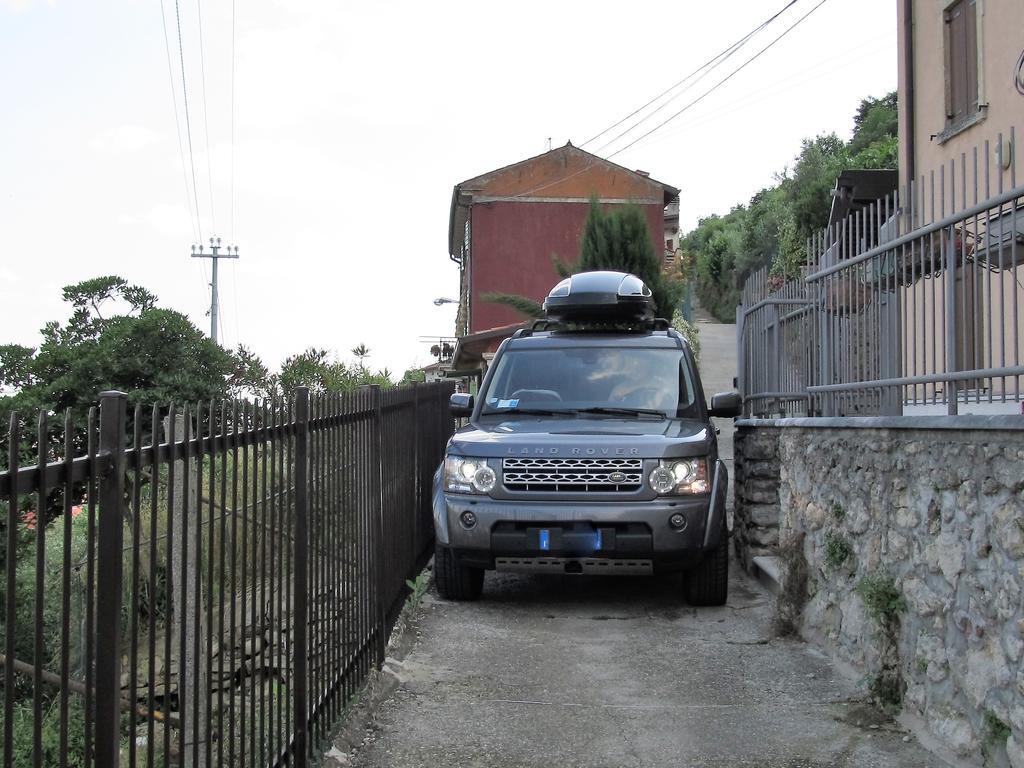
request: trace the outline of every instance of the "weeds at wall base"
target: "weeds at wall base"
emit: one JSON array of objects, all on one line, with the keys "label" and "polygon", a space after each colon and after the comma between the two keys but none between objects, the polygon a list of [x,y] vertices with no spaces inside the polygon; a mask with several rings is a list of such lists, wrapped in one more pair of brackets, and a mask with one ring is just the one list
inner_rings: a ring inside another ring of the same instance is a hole
[{"label": "weeds at wall base", "polygon": [[879,671],[869,679],[868,689],[879,706],[888,713],[895,714],[901,709],[906,686],[900,667],[899,650],[900,615],[907,610],[906,600],[892,578],[883,573],[874,573],[863,577],[855,586],[854,590],[862,600],[868,614],[876,623],[880,645],[879,650]]},{"label": "weeds at wall base", "polygon": [[803,611],[808,599],[809,568],[803,549],[805,533],[795,533],[779,545],[779,554],[782,570],[782,582],[780,591],[777,597],[775,614],[773,618],[773,633],[779,637],[796,636],[799,632]]}]

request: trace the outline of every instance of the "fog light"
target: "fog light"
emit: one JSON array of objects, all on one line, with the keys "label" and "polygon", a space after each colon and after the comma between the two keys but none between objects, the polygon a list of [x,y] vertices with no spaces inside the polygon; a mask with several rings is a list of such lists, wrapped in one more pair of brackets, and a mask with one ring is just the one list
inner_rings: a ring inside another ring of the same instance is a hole
[{"label": "fog light", "polygon": [[669,517],[669,523],[672,528],[680,531],[686,529],[687,521],[685,516],[679,513],[675,513]]},{"label": "fog light", "polygon": [[471,511],[466,510],[460,515],[460,521],[465,528],[473,528],[477,522],[477,516]]}]

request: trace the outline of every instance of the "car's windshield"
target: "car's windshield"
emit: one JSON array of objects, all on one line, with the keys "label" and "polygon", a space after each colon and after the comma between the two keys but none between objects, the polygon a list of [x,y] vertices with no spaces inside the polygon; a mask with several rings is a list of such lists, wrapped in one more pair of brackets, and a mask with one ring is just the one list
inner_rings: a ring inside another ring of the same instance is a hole
[{"label": "car's windshield", "polygon": [[685,355],[679,349],[653,348],[580,347],[505,351],[483,396],[482,415],[512,412],[544,411],[557,413],[565,411],[577,412],[589,409],[608,409],[606,415],[652,412],[672,418],[696,418],[700,415],[693,375]]}]

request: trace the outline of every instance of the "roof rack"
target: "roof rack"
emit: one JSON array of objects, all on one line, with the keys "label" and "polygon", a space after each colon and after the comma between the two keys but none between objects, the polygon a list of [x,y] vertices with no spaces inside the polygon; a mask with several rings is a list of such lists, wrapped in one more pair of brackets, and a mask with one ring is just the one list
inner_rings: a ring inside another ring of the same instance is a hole
[{"label": "roof rack", "polygon": [[652,318],[647,320],[633,321],[622,319],[610,319],[602,321],[576,322],[566,322],[544,319],[535,319],[530,328],[517,331],[513,338],[528,336],[535,332],[634,332],[668,331],[671,326],[668,320],[661,318]]}]

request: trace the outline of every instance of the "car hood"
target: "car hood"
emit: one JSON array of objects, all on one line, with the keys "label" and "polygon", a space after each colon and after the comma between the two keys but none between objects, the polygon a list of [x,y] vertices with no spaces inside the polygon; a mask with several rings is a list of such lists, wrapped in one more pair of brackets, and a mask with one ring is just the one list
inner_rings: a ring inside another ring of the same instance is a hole
[{"label": "car hood", "polygon": [[448,450],[451,454],[482,457],[530,456],[541,457],[580,458],[630,457],[655,458],[708,455],[715,443],[713,428],[699,421],[684,419],[655,420],[651,419],[581,418],[529,418],[495,419],[472,424],[457,431],[451,439]]}]

